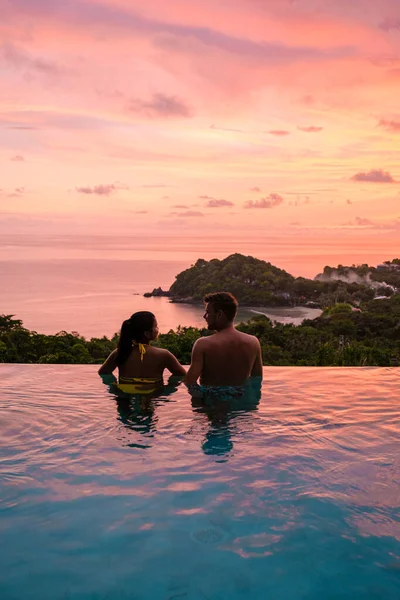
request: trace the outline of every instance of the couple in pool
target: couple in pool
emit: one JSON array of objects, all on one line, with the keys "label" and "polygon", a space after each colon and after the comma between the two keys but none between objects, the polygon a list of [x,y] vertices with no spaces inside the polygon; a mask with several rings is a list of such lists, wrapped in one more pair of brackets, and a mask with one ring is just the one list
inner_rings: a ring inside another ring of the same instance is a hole
[{"label": "couple in pool", "polygon": [[165,368],[174,376],[184,377],[184,382],[192,396],[204,395],[217,397],[221,394],[239,398],[243,393],[245,383],[253,377],[262,378],[262,358],[260,344],[256,337],[237,331],[234,326],[234,319],[237,313],[238,303],[232,294],[225,292],[218,292],[204,296],[205,308],[204,318],[209,329],[215,334],[198,339],[193,346],[191,364],[187,372],[174,355],[167,350],[151,346],[151,342],[158,338],[159,332],[156,318],[152,313],[145,311],[137,312],[122,324],[118,347],[109,356],[99,370],[100,375],[111,375],[118,367],[119,375],[117,386],[122,392],[148,394],[155,392],[163,385],[163,375]]}]

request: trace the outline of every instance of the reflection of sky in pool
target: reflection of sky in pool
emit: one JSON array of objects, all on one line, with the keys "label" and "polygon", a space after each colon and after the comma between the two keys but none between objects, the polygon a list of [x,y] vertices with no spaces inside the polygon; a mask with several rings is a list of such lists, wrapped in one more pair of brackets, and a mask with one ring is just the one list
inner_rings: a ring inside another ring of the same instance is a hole
[{"label": "reflection of sky in pool", "polygon": [[155,400],[117,401],[97,377],[93,366],[2,365],[0,460],[0,598],[7,600],[131,599],[144,600],[201,599],[314,600],[322,598],[398,600],[400,585],[400,552],[399,369],[266,368],[262,399],[215,407],[192,405],[183,386]]}]

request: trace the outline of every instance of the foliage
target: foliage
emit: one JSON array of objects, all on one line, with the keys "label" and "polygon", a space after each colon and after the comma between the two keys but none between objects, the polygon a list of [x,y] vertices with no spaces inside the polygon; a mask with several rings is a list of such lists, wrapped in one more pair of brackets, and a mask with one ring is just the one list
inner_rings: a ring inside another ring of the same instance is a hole
[{"label": "foliage", "polygon": [[190,268],[177,275],[176,280],[170,288],[171,296],[180,299],[184,298],[199,302],[207,293],[224,290],[228,290],[237,297],[242,304],[265,305],[288,304],[285,292],[288,292],[294,280],[293,276],[269,263],[250,256],[244,256],[240,254],[234,254],[222,260],[214,259],[207,261],[200,259]]},{"label": "foliage", "polygon": [[[328,309],[317,319],[304,321],[299,327],[289,324],[272,323],[266,316],[258,315],[237,327],[242,331],[257,336],[261,342],[264,365],[301,366],[400,366],[400,294],[388,298],[361,303],[361,311],[354,311],[350,305],[340,304]],[[116,346],[118,341],[117,334],[111,339],[104,337],[87,340],[78,334],[63,332],[53,335],[44,335],[25,329],[21,321],[10,315],[1,315],[0,320],[0,362],[21,363],[101,363]],[[201,336],[210,333],[191,327],[181,327],[160,336],[156,345],[170,349],[184,365],[189,363],[193,343]]]},{"label": "foliage", "polygon": [[325,267],[323,274],[313,280],[302,277],[297,278],[265,261],[249,256],[234,254],[222,260],[214,259],[208,261],[200,259],[188,269],[178,274],[169,292],[175,301],[200,302],[207,293],[226,290],[234,294],[242,305],[264,306],[285,305],[297,305],[312,302],[324,308],[333,306],[339,303],[349,303],[353,305],[372,300],[376,294],[389,296],[393,294],[396,287],[400,289],[400,270],[397,266],[397,259],[387,262],[387,267],[380,269],[363,265],[348,267],[340,265],[336,268]]}]

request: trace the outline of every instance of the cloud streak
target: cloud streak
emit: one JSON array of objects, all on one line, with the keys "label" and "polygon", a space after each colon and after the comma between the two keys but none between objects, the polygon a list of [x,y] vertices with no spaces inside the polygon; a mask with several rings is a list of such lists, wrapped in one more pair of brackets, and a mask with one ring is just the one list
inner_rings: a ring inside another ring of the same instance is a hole
[{"label": "cloud streak", "polygon": [[161,47],[186,53],[190,52],[190,41],[194,40],[203,47],[264,63],[278,65],[308,61],[322,61],[353,56],[357,53],[354,46],[334,46],[330,48],[321,48],[303,45],[291,46],[281,42],[272,42],[256,41],[242,37],[227,34],[213,28],[169,22],[143,16],[137,12],[113,5],[101,4],[88,1],[70,0],[64,3],[50,3],[46,0],[14,0],[12,7],[3,11],[2,17],[5,22],[18,19],[19,15],[28,15],[34,19],[55,21],[63,25],[67,23],[74,28],[81,28],[86,34],[90,31],[98,33],[99,29],[107,32],[108,36],[112,34],[120,36],[124,34],[128,36],[135,35],[153,36],[153,42]]},{"label": "cloud streak", "polygon": [[218,131],[230,132],[239,133],[244,133],[244,130],[232,128],[228,128],[218,127],[214,124],[210,126],[210,129]]},{"label": "cloud streak", "polygon": [[347,225],[363,228],[378,230],[382,230],[395,231],[400,230],[400,218],[391,221],[381,222],[376,221],[368,218],[356,216],[354,220]]},{"label": "cloud streak", "polygon": [[322,131],[323,129],[323,127],[315,126],[308,126],[304,127],[298,126],[297,129],[303,132],[310,133],[317,133]]},{"label": "cloud streak", "polygon": [[182,217],[187,217],[191,218],[200,217],[204,217],[204,213],[197,211],[188,210],[184,212],[174,212],[170,214],[181,218]]},{"label": "cloud streak", "polygon": [[288,135],[290,135],[290,131],[284,130],[271,130],[267,132],[271,135],[273,135],[279,137],[284,137]]}]

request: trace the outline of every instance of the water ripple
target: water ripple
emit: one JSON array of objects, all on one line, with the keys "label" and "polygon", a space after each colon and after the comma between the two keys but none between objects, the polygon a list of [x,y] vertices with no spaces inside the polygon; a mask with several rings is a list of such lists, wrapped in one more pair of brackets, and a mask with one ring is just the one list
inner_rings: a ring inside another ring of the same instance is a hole
[{"label": "water ripple", "polygon": [[94,367],[69,366],[5,365],[0,367],[2,378],[0,448],[0,525],[4,550],[0,554],[0,569],[7,575],[0,584],[0,598],[52,600],[135,597],[154,600],[169,598],[265,598],[266,580],[271,598],[321,598],[329,588],[332,598],[397,598],[400,581],[400,458],[399,369],[354,369],[266,368],[261,399],[240,404],[200,405],[191,402],[184,388],[154,399],[116,400],[95,376]]}]

